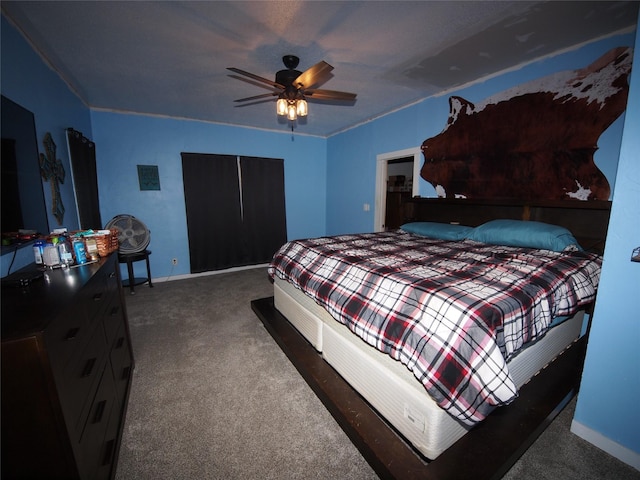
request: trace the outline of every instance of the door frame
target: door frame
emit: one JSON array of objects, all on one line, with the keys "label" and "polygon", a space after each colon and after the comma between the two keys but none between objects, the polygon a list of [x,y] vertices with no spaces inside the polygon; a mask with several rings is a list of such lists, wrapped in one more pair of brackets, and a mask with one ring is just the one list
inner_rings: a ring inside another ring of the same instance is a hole
[{"label": "door frame", "polygon": [[376,155],[376,182],[375,203],[374,226],[374,231],[378,232],[384,230],[384,225],[386,213],[387,182],[388,176],[388,163],[392,160],[413,156],[413,170],[412,197],[419,196],[419,183],[421,152],[420,146]]}]

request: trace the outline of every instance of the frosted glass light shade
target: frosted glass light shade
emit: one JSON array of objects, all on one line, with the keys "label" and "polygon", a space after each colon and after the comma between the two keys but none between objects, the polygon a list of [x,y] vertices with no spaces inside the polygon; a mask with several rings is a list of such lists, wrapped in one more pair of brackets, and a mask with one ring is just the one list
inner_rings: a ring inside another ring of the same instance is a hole
[{"label": "frosted glass light shade", "polygon": [[287,108],[288,104],[287,100],[283,98],[279,98],[277,101],[276,107],[277,111],[277,114],[283,116],[287,114]]},{"label": "frosted glass light shade", "polygon": [[307,115],[308,113],[308,106],[306,100],[302,99],[298,99],[300,100],[297,100],[296,111],[297,115],[303,117]]},{"label": "frosted glass light shade", "polygon": [[289,104],[287,108],[287,118],[292,121],[295,120],[296,120],[297,116],[295,103],[293,104]]}]

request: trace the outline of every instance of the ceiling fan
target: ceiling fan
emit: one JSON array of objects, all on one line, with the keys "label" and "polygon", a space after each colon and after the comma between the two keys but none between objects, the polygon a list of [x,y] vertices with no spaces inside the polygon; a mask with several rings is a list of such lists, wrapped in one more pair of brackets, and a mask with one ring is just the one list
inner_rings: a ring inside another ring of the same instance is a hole
[{"label": "ceiling fan", "polygon": [[272,92],[235,100],[235,102],[253,102],[271,97],[277,97],[276,111],[278,115],[285,116],[292,121],[296,120],[298,116],[306,116],[308,112],[307,100],[330,100],[352,102],[356,100],[356,94],[338,91],[313,88],[329,80],[333,66],[323,61],[319,62],[303,72],[295,70],[299,63],[299,57],[292,55],[285,55],[282,59],[286,68],[277,72],[274,81],[265,78],[234,67],[228,67],[228,70],[243,76],[230,75],[231,77],[248,82],[261,87],[269,88]]}]

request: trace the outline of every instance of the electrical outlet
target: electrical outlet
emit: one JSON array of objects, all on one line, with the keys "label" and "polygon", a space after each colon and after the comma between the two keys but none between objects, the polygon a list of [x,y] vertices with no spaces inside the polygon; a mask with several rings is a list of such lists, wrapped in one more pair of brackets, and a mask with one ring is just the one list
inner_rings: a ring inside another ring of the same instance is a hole
[{"label": "electrical outlet", "polygon": [[173,258],[171,261],[172,265],[176,265],[178,264],[178,260],[177,258]]}]

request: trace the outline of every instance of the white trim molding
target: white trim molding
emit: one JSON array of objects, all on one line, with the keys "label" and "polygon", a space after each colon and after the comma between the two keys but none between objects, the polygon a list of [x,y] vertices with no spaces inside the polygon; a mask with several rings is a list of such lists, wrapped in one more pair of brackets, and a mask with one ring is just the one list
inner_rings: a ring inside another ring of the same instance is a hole
[{"label": "white trim molding", "polygon": [[636,469],[640,471],[640,453],[634,451],[614,441],[600,433],[573,419],[571,426],[570,431],[598,448]]}]

